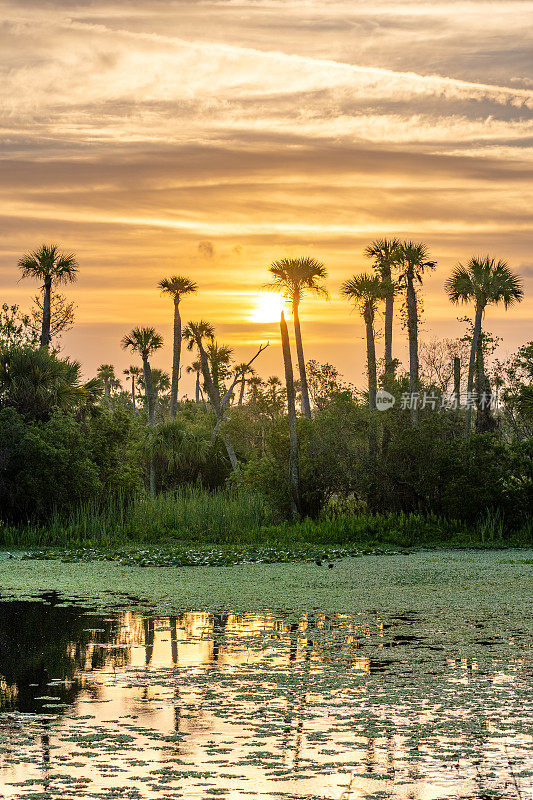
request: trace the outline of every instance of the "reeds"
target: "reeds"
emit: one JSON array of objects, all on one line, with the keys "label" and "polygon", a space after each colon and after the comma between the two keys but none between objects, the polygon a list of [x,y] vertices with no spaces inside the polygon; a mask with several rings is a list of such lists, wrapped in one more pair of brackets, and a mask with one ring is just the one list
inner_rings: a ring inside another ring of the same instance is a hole
[{"label": "reeds", "polygon": [[182,488],[153,498],[148,494],[128,499],[121,496],[104,506],[85,505],[68,514],[55,513],[45,526],[30,523],[15,527],[0,522],[0,546],[13,549],[37,547],[78,547],[108,548],[125,547],[151,543],[197,547],[205,545],[293,547],[309,545],[338,547],[356,545],[364,549],[382,545],[405,548],[425,546],[487,547],[532,545],[532,525],[527,523],[520,531],[508,531],[502,516],[497,512],[488,512],[474,525],[433,515],[394,513],[371,514],[365,512],[326,514],[317,520],[304,519],[298,522],[276,522],[273,512],[261,497],[241,491],[208,491],[196,488]]}]

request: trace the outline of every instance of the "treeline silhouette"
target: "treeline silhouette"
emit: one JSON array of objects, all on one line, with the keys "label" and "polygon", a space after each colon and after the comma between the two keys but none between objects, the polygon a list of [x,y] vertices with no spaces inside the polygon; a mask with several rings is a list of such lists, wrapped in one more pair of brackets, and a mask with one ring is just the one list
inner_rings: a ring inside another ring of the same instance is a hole
[{"label": "treeline silhouette", "polygon": [[[365,250],[371,269],[345,279],[339,293],[360,312],[366,340],[367,391],[356,391],[332,365],[306,361],[299,311],[308,294],[328,298],[326,265],[311,257],[285,258],[270,265],[262,288],[282,295],[292,313],[293,342],[283,310],[279,319],[285,379],[262,379],[256,371],[267,342],[237,364],[231,348],[217,342],[214,326],[207,320],[182,322],[182,303],[200,288],[192,278],[176,275],[162,279],[157,286],[173,304],[172,364],[169,372],[152,367],[152,357],[163,345],[163,336],[152,327],[136,327],[122,337],[122,347],[139,358],[119,376],[111,363],[102,363],[94,379],[82,382],[80,363],[62,357],[53,340],[72,322],[72,313],[64,315],[65,299],[56,293],[59,285],[76,280],[79,267],[76,256],[49,244],[19,259],[22,277],[38,279],[43,293],[35,315],[24,315],[17,306],[3,306],[0,318],[0,493],[2,519],[7,523],[42,522],[82,506],[170,492],[186,486],[247,492],[264,499],[270,519],[387,512],[430,514],[473,522],[488,514],[501,516],[503,528],[530,525],[533,410],[533,342],[526,343],[506,363],[488,362],[498,342],[483,326],[488,307],[500,304],[506,309],[523,300],[521,281],[506,262],[483,255],[455,267],[443,286],[451,304],[469,304],[473,313],[463,338],[419,343],[423,279],[437,264],[423,243],[385,239],[372,242]],[[406,371],[394,356],[393,325],[395,313],[406,327],[410,359]],[[179,395],[183,368],[183,343],[194,356],[186,371],[194,376],[194,400]],[[377,357],[376,318],[384,313],[384,357]]]}]

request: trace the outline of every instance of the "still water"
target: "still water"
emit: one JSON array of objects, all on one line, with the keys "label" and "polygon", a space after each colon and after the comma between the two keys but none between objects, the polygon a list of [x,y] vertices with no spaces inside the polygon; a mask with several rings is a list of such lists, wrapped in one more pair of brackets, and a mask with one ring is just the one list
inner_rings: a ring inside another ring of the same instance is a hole
[{"label": "still water", "polygon": [[532,668],[523,631],[495,635],[493,620],[469,620],[456,638],[469,641],[468,656],[438,624],[414,612],[380,616],[370,612],[348,615],[301,612],[285,616],[269,612],[242,614],[186,611],[175,616],[144,616],[132,608],[113,615],[98,614],[51,593],[33,601],[0,602],[0,796],[8,798],[216,798],[321,798],[351,800],[362,798],[408,798],[430,800],[449,798],[531,798],[533,743],[528,689],[531,685]]}]

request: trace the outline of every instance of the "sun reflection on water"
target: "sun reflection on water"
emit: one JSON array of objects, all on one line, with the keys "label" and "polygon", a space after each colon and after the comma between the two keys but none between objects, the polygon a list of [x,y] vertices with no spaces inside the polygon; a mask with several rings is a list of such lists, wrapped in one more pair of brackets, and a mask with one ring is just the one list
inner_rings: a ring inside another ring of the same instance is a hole
[{"label": "sun reflection on water", "polygon": [[474,658],[454,654],[429,639],[422,619],[398,617],[385,621],[372,614],[346,615],[303,613],[296,615],[215,613],[188,611],[175,616],[144,616],[132,610],[106,619],[76,608],[22,602],[5,604],[0,639],[0,699],[0,791],[9,798],[58,797],[70,798],[112,796],[158,798],[207,798],[221,794],[241,798],[310,797],[335,798],[402,798],[481,797],[487,787],[500,791],[498,797],[513,797],[513,781],[525,763],[533,741],[526,732],[519,684],[527,664],[510,663],[489,669]]}]

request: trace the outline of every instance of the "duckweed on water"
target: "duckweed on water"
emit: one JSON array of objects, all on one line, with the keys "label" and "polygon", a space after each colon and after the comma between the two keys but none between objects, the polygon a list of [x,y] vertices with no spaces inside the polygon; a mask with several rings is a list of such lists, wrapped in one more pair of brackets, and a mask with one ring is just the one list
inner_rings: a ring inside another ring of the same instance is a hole
[{"label": "duckweed on water", "polygon": [[[41,608],[72,615],[72,626],[79,625],[77,701],[51,717],[14,711],[0,715],[3,775],[15,800],[34,800],[47,795],[51,800],[111,797],[196,800],[211,796],[351,800],[423,796],[429,800],[484,797],[517,798],[529,787],[532,746],[529,705],[532,611],[531,551],[443,551],[339,559],[332,570],[310,562],[201,567],[156,567],[114,562],[0,559],[2,597],[33,607],[42,594]],[[71,686],[61,682],[53,690],[61,699]],[[52,697],[36,687],[35,696]]]}]

